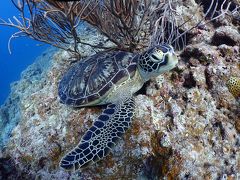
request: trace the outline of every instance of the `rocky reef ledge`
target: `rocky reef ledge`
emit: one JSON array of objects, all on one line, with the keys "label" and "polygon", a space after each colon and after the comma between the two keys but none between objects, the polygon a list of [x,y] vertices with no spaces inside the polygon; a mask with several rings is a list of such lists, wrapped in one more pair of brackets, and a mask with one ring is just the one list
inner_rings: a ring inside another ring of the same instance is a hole
[{"label": "rocky reef ledge", "polygon": [[[72,62],[68,53],[61,51],[54,51],[46,52],[32,65],[23,72],[21,80],[12,85],[12,91],[8,99],[0,109],[2,148],[0,155],[0,179],[67,179],[71,178],[82,179],[128,179],[156,179],[177,177],[183,179],[216,179],[220,178],[227,179],[235,179],[240,177],[240,105],[227,89],[226,82],[230,76],[240,76],[240,55],[239,51],[240,39],[239,31],[233,26],[224,25],[216,29],[206,30],[200,30],[191,43],[185,50],[179,53],[180,62],[174,70],[148,82],[146,87],[136,96],[136,113],[131,128],[117,145],[109,156],[81,172],[68,172],[58,167],[62,156],[76,145],[83,134],[91,125],[101,111],[100,107],[74,109],[59,103],[57,89],[59,80],[70,66]],[[106,43],[104,38],[86,29],[84,38],[90,38],[101,43]],[[92,49],[86,47],[81,51],[88,55],[95,53]],[[5,141],[5,137],[11,133],[10,141]]]}]

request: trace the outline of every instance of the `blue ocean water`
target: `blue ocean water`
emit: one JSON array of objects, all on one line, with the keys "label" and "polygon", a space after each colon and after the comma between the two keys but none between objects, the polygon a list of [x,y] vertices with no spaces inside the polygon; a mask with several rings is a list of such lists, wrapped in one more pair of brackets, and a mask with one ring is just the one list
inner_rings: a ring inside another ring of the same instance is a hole
[{"label": "blue ocean water", "polygon": [[[49,46],[43,43],[35,41],[31,39],[26,37],[22,38],[17,38],[12,40],[11,47],[12,54],[9,54],[8,47],[8,41],[12,34],[19,30],[10,27],[0,26],[0,106],[3,104],[10,92],[10,82],[16,81],[20,79],[21,72],[29,65],[32,64],[36,57],[40,55],[42,51],[43,51]],[[0,18],[6,20],[14,16],[19,17],[19,13],[10,0],[6,1],[0,1]]]}]

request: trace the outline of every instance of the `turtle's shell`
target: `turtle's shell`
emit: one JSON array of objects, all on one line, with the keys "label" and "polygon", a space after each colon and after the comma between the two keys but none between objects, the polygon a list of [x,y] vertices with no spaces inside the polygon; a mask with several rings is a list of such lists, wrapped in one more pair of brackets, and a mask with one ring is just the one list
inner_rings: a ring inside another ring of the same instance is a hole
[{"label": "turtle's shell", "polygon": [[63,77],[60,82],[58,91],[61,102],[72,106],[77,107],[92,105],[111,103],[103,101],[109,93],[113,90],[115,85],[118,85],[124,81],[128,79],[133,77],[136,71],[137,67],[137,56],[132,53],[121,51],[116,51],[112,52],[99,53],[94,55],[88,58],[82,60],[70,68]]}]

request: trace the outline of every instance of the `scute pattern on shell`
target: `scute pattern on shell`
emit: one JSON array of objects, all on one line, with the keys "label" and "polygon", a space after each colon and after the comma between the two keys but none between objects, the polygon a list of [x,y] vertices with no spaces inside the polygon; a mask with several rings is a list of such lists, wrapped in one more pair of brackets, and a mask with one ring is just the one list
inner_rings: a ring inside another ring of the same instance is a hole
[{"label": "scute pattern on shell", "polygon": [[61,102],[70,105],[74,106],[78,106],[85,105],[98,99],[101,101],[101,97],[103,97],[106,93],[110,91],[113,86],[113,84],[117,84],[121,79],[126,79],[132,76],[132,72],[135,72],[137,67],[136,62],[137,58],[133,58],[135,54],[127,52],[121,51],[113,51],[115,52],[100,53],[92,56],[81,61],[70,68],[66,73],[62,79],[59,84],[59,95]]}]

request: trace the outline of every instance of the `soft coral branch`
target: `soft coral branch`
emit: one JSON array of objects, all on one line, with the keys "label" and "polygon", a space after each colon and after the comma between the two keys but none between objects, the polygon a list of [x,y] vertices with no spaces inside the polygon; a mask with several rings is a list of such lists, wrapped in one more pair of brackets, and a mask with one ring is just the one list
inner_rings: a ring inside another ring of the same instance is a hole
[{"label": "soft coral branch", "polygon": [[[198,27],[203,22],[210,22],[224,16],[230,8],[231,4],[228,0],[221,0],[221,4],[216,0],[210,0],[210,6],[205,11],[203,18],[190,28],[184,30],[181,28],[191,21],[191,17],[185,20],[178,13],[176,9],[178,1],[174,0],[99,0],[83,0],[68,2],[61,2],[54,0],[11,0],[20,13],[20,18],[13,17],[15,23],[11,20],[5,21],[0,18],[0,24],[16,28],[20,30],[11,37],[9,42],[14,38],[24,35],[32,38],[55,46],[74,53],[79,54],[78,48],[78,44],[89,45],[95,48],[100,47],[91,43],[91,41],[85,42],[81,39],[81,35],[78,31],[78,26],[82,20],[90,24],[110,40],[114,44],[112,48],[116,48],[128,51],[137,51],[157,44],[166,43],[170,44],[179,49],[186,46],[186,34],[194,28]],[[207,16],[210,20],[204,21]],[[202,9],[199,4],[199,9]],[[106,50],[106,47],[101,48]],[[183,20],[184,22],[180,24]]]}]

